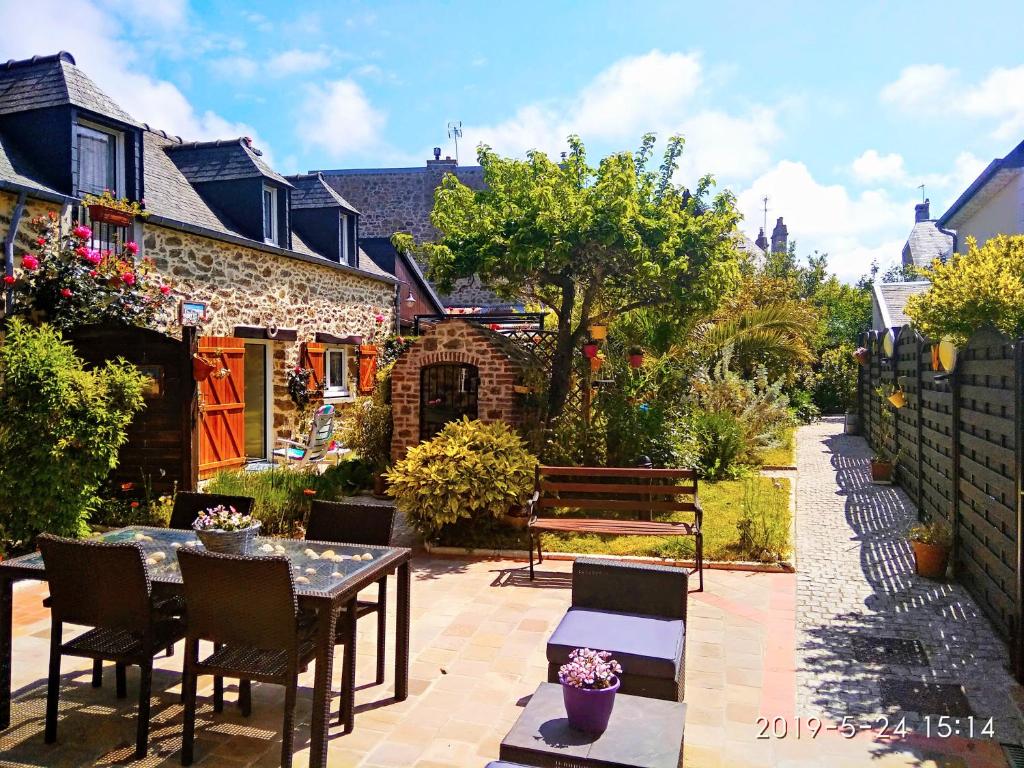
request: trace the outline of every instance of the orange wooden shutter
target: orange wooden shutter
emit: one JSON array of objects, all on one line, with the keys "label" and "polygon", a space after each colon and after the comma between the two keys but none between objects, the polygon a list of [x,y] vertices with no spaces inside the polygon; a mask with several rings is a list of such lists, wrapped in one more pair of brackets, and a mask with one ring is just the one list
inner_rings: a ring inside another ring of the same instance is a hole
[{"label": "orange wooden shutter", "polygon": [[359,359],[359,370],[358,393],[364,395],[371,394],[374,390],[376,381],[377,361],[377,349],[375,345],[362,345],[359,349],[360,354]]},{"label": "orange wooden shutter", "polygon": [[319,343],[303,342],[300,354],[302,367],[309,368],[312,372],[309,382],[309,391],[321,391],[326,387],[325,376],[325,366],[326,346]]},{"label": "orange wooden shutter", "polygon": [[217,470],[240,466],[245,464],[244,395],[244,339],[231,337],[205,336],[200,338],[198,354],[215,365],[213,374],[199,383],[200,401],[199,468],[200,476],[208,476]]}]

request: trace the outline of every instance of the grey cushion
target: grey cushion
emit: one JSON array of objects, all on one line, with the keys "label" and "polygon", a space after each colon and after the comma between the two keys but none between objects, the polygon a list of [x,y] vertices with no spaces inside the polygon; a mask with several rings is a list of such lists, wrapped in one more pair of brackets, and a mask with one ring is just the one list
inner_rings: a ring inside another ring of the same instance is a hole
[{"label": "grey cushion", "polygon": [[492,761],[487,764],[486,768],[529,768],[529,767],[519,763],[514,763],[503,761]]},{"label": "grey cushion", "polygon": [[550,663],[565,664],[572,649],[583,647],[612,652],[614,658],[622,665],[624,678],[631,674],[657,678],[675,679],[680,666],[684,642],[685,626],[682,620],[570,607],[547,643],[547,658]]}]

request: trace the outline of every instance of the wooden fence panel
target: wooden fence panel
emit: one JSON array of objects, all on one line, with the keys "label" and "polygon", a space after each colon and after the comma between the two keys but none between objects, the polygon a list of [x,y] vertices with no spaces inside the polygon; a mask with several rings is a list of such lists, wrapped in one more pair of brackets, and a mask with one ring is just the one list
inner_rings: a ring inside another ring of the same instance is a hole
[{"label": "wooden fence panel", "polygon": [[951,380],[948,374],[931,369],[931,340],[924,339],[921,345],[920,367],[921,389],[921,410],[919,414],[920,427],[921,487],[919,515],[924,522],[939,518],[952,528],[954,498],[952,397]]},{"label": "wooden fence panel", "polygon": [[1016,422],[1017,381],[1014,345],[1009,338],[993,330],[983,330],[975,334],[961,351],[957,366],[959,405],[958,441],[959,445],[959,505],[957,567],[960,578],[1005,635],[1016,635],[1019,610],[1016,579],[1017,547],[1016,511],[1017,507]]},{"label": "wooden fence panel", "polygon": [[918,423],[920,394],[918,389],[919,353],[919,337],[911,326],[903,326],[897,339],[893,361],[896,387],[902,388],[907,400],[905,407],[895,410],[894,416],[896,436],[899,449],[899,459],[897,467],[897,481],[916,501],[918,494],[918,484],[920,442],[918,438]]}]

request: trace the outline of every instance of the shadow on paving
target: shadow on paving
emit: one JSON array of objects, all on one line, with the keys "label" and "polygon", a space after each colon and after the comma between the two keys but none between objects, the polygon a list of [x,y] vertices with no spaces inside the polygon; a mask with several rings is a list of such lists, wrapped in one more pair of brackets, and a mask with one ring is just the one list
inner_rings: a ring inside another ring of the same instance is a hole
[{"label": "shadow on paving", "polygon": [[[843,579],[841,569],[819,576],[833,579],[836,598],[831,606],[840,611],[814,626],[804,626],[801,648],[814,690],[813,704],[825,716],[838,723],[848,716],[861,728],[881,728],[885,716],[890,728],[903,719],[909,731],[924,734],[924,715],[947,715],[985,720],[995,716],[996,741],[1018,743],[1021,737],[1021,721],[1010,712],[1008,653],[963,586],[916,577],[912,549],[906,538],[907,529],[916,519],[916,509],[901,488],[871,484],[868,462],[869,450],[861,438],[833,434],[822,442],[835,472],[836,494],[845,498],[842,511],[852,537],[835,541],[835,547],[858,547],[862,584]],[[877,757],[907,748],[906,744],[882,741],[873,751]],[[817,606],[828,614],[829,605]]]}]

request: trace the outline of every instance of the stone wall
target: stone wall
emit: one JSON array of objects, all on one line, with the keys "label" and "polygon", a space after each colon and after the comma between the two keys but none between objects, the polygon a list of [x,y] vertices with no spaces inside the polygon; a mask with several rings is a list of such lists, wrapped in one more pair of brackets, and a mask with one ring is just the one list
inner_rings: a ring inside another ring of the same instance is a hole
[{"label": "stone wall", "polygon": [[[15,245],[15,265],[19,267],[22,254],[34,250],[36,234],[30,228],[30,220],[35,217],[46,216],[51,210],[59,215],[65,212],[61,205],[28,197],[26,201],[26,208],[20,221],[17,239]],[[0,190],[0,248],[6,238],[17,202],[17,194]]]},{"label": "stone wall", "polygon": [[[283,329],[298,329],[298,340],[272,342],[274,407],[273,426],[278,436],[304,435],[307,426],[287,394],[287,370],[299,363],[301,342],[313,342],[318,331],[341,337],[359,334],[368,340],[378,327],[374,317],[379,314],[385,318],[380,328],[394,328],[394,286],[381,281],[342,271],[328,264],[320,265],[146,223],[143,227],[142,255],[154,259],[157,270],[171,281],[176,297],[208,303],[209,320],[200,328],[203,335],[232,336],[238,325],[266,327],[272,323]],[[175,317],[165,330],[173,334],[181,333]],[[349,358],[355,362],[355,348]]]},{"label": "stone wall", "polygon": [[418,341],[397,360],[392,371],[392,404],[393,424],[392,457],[395,461],[402,459],[409,448],[419,443],[420,409],[420,372],[423,367],[439,363],[464,363],[476,366],[479,372],[478,419],[488,423],[502,421],[515,426],[522,425],[525,416],[522,404],[513,387],[522,381],[525,368],[523,360],[515,354],[509,340],[475,323],[459,319],[450,319],[438,323],[426,331]]}]

